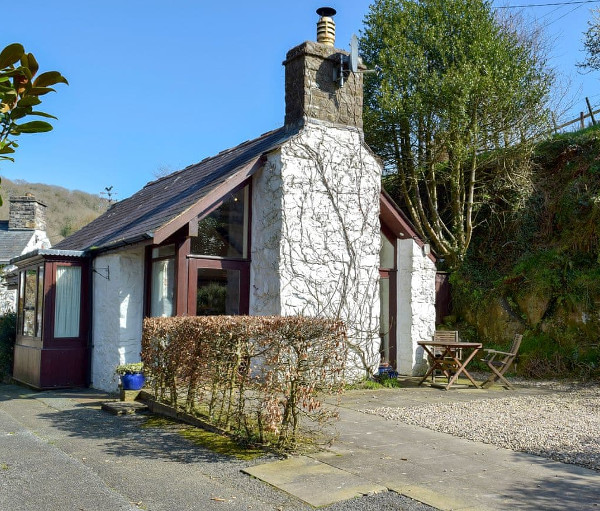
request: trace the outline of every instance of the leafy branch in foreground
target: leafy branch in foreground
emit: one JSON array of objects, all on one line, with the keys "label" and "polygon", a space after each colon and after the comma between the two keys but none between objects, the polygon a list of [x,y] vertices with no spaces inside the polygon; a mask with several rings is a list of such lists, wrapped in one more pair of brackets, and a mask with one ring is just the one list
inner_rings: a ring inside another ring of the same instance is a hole
[{"label": "leafy branch in foreground", "polygon": [[38,133],[52,130],[52,125],[48,122],[41,120],[25,120],[31,116],[56,119],[53,115],[33,109],[42,103],[40,97],[50,92],[56,92],[51,86],[60,83],[68,84],[67,80],[57,71],[50,71],[42,73],[36,77],[40,67],[32,53],[26,53],[22,45],[18,43],[14,43],[5,47],[0,53],[0,160],[15,160],[10,156],[18,146],[15,137],[25,133]]}]

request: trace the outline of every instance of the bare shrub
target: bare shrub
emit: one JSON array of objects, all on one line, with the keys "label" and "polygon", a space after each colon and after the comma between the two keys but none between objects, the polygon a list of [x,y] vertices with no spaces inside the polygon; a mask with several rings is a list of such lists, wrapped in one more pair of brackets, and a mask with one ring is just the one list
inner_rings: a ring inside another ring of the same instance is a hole
[{"label": "bare shrub", "polygon": [[212,424],[235,433],[246,441],[268,443],[283,449],[294,447],[298,443],[301,418],[322,426],[335,415],[324,410],[318,395],[340,393],[345,385],[344,373],[348,351],[345,326],[340,320],[302,317],[216,316],[201,317],[145,318],[142,345],[142,358],[156,399],[183,408],[187,412],[201,415]]}]

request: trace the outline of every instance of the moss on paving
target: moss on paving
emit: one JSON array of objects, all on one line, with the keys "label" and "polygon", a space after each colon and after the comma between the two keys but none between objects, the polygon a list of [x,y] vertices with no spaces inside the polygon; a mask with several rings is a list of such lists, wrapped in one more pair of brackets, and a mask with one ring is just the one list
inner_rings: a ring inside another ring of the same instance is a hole
[{"label": "moss on paving", "polygon": [[215,453],[233,457],[243,460],[252,460],[265,454],[263,450],[244,446],[227,436],[211,432],[197,427],[186,425],[172,419],[156,416],[152,416],[145,421],[141,428],[154,428],[175,431],[182,436],[196,445],[210,450]]}]

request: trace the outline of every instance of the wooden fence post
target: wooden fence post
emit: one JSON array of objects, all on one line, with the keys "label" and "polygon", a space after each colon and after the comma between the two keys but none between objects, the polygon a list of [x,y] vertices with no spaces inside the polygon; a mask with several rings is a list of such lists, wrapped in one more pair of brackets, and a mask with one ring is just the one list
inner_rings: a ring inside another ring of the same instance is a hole
[{"label": "wooden fence post", "polygon": [[580,112],[580,123],[581,129],[584,129],[585,127],[585,120],[584,122],[585,117],[584,112]]},{"label": "wooden fence post", "polygon": [[592,122],[593,125],[596,125],[596,123],[593,111],[588,97],[585,98],[588,108],[589,112]]}]

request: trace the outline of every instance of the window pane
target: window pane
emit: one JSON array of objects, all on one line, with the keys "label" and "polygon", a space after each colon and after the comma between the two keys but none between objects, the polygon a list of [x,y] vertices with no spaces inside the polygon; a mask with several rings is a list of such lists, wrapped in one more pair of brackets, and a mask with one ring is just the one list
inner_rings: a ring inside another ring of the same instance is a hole
[{"label": "window pane", "polygon": [[168,317],[174,315],[175,259],[166,259],[157,261],[152,262],[151,305],[150,315],[153,317]]},{"label": "window pane", "polygon": [[56,272],[55,318],[54,332],[54,336],[58,338],[65,337],[79,337],[80,304],[81,282],[81,268],[74,266],[58,266]]},{"label": "window pane", "polygon": [[37,285],[37,274],[36,270],[26,270],[25,275],[24,304],[24,312],[23,335],[35,337],[36,333],[35,326],[37,295],[36,297]]},{"label": "window pane", "polygon": [[41,338],[42,334],[42,325],[43,309],[44,287],[44,267],[40,266],[38,269],[37,301],[36,331],[36,336]]},{"label": "window pane", "polygon": [[191,254],[213,256],[232,258],[247,258],[247,234],[248,228],[247,187],[234,194],[212,213],[198,222],[198,236],[191,237]]},{"label": "window pane", "polygon": [[25,283],[25,272],[23,271],[19,273],[18,308],[18,325],[17,329],[19,334],[23,334],[24,305]]},{"label": "window pane", "polygon": [[212,269],[199,269],[197,280],[197,300],[196,315],[200,316],[211,315],[235,315],[239,314],[240,293],[240,271],[236,270]]},{"label": "window pane", "polygon": [[152,259],[167,257],[176,255],[175,254],[175,245],[171,244],[171,245],[162,246],[162,247],[153,248],[152,251]]},{"label": "window pane", "polygon": [[381,239],[380,262],[380,268],[385,269],[395,269],[394,246],[383,233],[381,233]]}]

